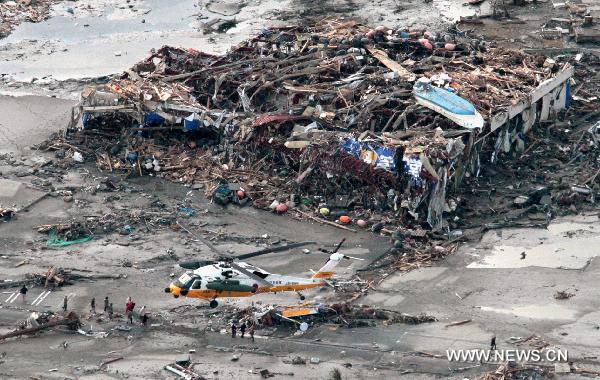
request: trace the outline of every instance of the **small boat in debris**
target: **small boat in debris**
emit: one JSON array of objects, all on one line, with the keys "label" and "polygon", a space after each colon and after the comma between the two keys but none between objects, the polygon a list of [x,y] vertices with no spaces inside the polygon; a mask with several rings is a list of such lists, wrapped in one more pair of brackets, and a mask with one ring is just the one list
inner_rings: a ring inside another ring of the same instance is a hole
[{"label": "small boat in debris", "polygon": [[428,79],[422,78],[413,85],[413,90],[417,103],[422,105],[444,116],[453,121],[458,125],[468,129],[482,129],[484,124],[484,119],[470,102],[451,92],[443,88],[436,87],[431,84]]}]

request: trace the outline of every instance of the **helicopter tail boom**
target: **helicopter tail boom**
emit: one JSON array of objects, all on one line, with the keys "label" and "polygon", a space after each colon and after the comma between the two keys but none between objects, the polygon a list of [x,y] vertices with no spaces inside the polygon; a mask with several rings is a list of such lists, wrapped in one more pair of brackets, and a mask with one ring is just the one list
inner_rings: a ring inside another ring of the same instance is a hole
[{"label": "helicopter tail boom", "polygon": [[312,277],[314,279],[327,279],[331,278],[335,274],[334,269],[344,257],[344,255],[336,252],[336,253],[331,254],[329,259],[324,266],[315,273]]}]

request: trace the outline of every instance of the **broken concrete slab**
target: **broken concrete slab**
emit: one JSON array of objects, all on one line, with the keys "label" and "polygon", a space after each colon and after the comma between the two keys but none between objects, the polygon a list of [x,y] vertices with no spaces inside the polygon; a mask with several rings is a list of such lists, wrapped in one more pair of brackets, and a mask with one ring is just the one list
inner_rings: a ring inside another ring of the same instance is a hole
[{"label": "broken concrete slab", "polygon": [[0,206],[7,207],[15,207],[18,211],[22,209],[27,208],[47,195],[45,192],[32,188],[21,182],[5,179],[0,179]]}]

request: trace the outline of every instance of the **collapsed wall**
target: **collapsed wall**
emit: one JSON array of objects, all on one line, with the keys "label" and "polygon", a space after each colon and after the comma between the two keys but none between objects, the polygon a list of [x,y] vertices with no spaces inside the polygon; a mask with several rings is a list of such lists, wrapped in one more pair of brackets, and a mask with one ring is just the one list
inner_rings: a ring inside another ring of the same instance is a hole
[{"label": "collapsed wall", "polygon": [[[270,207],[276,202],[320,212],[329,218],[341,214],[394,225],[427,224],[434,229],[444,228],[443,213],[453,209],[446,196],[467,175],[477,175],[481,161],[494,162],[501,154],[524,149],[526,133],[539,121],[548,120],[569,104],[572,67],[518,51],[494,48],[484,42],[455,33],[435,36],[408,30],[370,29],[352,20],[333,20],[314,25],[267,29],[221,56],[165,46],[108,84],[84,89],[71,127],[78,125],[102,170],[120,170],[139,175],[153,173],[178,182],[205,184],[210,195],[227,183],[232,191],[241,188],[257,207]],[[485,146],[493,146],[491,156],[479,157]]]}]

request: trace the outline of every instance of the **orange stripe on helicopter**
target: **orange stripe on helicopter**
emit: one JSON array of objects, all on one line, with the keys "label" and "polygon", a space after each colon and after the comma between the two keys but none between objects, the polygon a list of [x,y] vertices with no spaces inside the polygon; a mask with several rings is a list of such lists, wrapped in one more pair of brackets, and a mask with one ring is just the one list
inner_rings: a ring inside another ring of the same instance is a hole
[{"label": "orange stripe on helicopter", "polygon": [[317,272],[311,277],[314,278],[331,278],[336,273],[334,272]]},{"label": "orange stripe on helicopter", "polygon": [[[318,283],[287,285],[281,285],[270,287],[265,287],[257,289],[257,292],[227,291],[203,290],[199,290],[190,289],[186,295],[187,297],[207,299],[232,297],[247,297],[262,293],[276,292],[297,291],[309,289],[326,285],[323,281]],[[174,286],[171,286],[171,293],[175,295],[180,295],[180,289]]]},{"label": "orange stripe on helicopter", "polygon": [[304,316],[308,315],[317,314],[318,312],[319,311],[314,308],[300,308],[296,309],[289,309],[283,310],[281,314],[285,317],[291,318],[292,317]]}]

